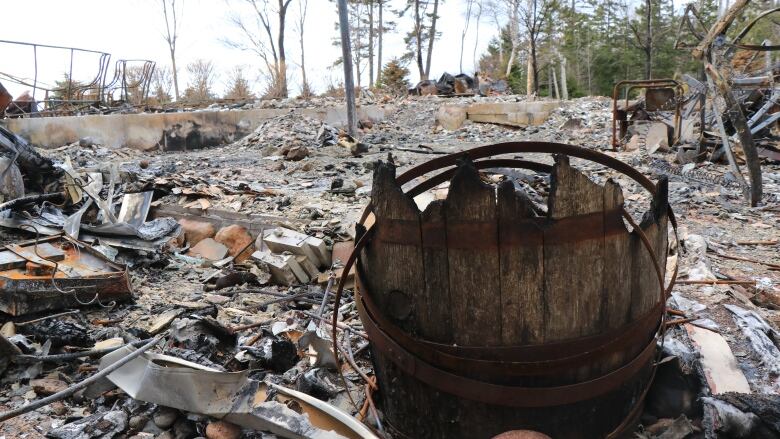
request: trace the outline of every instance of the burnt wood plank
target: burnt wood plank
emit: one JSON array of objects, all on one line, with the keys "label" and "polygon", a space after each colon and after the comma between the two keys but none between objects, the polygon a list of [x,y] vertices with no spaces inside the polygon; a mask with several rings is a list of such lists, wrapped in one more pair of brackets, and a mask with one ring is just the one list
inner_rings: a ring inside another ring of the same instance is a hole
[{"label": "burnt wood plank", "polygon": [[[631,238],[628,230],[625,226],[620,210],[624,203],[623,193],[620,185],[610,179],[606,182],[604,190],[604,218],[605,226],[604,249],[604,279],[602,303],[601,309],[604,316],[602,330],[614,329],[622,327],[629,323],[631,315],[632,285]],[[605,358],[600,366],[601,373],[607,373],[620,367],[635,355],[634,353],[616,352]],[[610,225],[620,225],[618,232],[610,231]]]},{"label": "burnt wood plank", "polygon": [[500,279],[502,307],[501,311],[502,345],[512,345],[544,342],[544,311],[543,233],[541,228],[530,219],[536,216],[533,210],[531,201],[524,192],[515,190],[514,185],[511,181],[506,181],[498,187],[498,213],[500,260]]},{"label": "burnt wood plank", "polygon": [[421,299],[417,301],[418,307],[418,327],[420,335],[424,338],[435,342],[448,343],[453,342],[448,266],[448,253],[446,245],[446,224],[443,200],[437,200],[430,203],[421,215],[421,224],[423,252],[423,269],[425,277],[425,285]]},{"label": "burnt wood plank", "polygon": [[[633,264],[632,275],[632,302],[631,315],[633,319],[643,316],[660,300],[659,284],[652,258],[642,241],[637,232],[632,232],[632,238],[631,247]],[[649,240],[658,259],[663,273],[665,268],[666,262],[668,204],[667,197],[667,184],[665,178],[658,183],[659,190],[652,202],[651,209],[644,216],[639,225]]]},{"label": "burnt wood plank", "polygon": [[[610,179],[606,182],[604,192],[604,205],[605,227],[604,250],[604,294],[602,300],[602,311],[605,317],[605,328],[617,328],[623,326],[629,322],[631,305],[631,248],[629,231],[625,228],[620,210],[624,202],[622,190],[619,184]],[[621,224],[621,230],[617,233],[608,234],[610,224]]]},{"label": "burnt wood plank", "polygon": [[453,178],[445,205],[449,274],[449,285],[452,313],[452,323],[454,342],[463,345],[497,345],[501,343],[501,308],[498,240],[495,191],[494,187],[483,183],[477,171],[470,162],[461,163]]},{"label": "burnt wood plank", "polygon": [[[371,196],[375,218],[375,234],[371,245],[366,248],[366,264],[370,269],[370,273],[364,281],[369,285],[371,296],[388,317],[402,328],[410,332],[416,332],[416,307],[418,302],[425,299],[421,294],[424,289],[424,280],[422,257],[419,212],[413,200],[405,196],[395,180],[395,168],[392,164],[379,163],[375,171]],[[398,230],[403,230],[399,235]]]},{"label": "burnt wood plank", "polygon": [[[603,232],[599,238],[581,240],[574,242],[555,242],[568,231],[547,227],[544,236],[544,256],[546,341],[562,340],[598,333],[600,328],[603,278]],[[557,156],[551,179],[551,193],[549,199],[549,216],[553,221],[572,216],[603,212],[604,200],[604,189],[570,166],[568,157]],[[603,216],[598,216],[591,222],[594,230],[603,230]]]}]

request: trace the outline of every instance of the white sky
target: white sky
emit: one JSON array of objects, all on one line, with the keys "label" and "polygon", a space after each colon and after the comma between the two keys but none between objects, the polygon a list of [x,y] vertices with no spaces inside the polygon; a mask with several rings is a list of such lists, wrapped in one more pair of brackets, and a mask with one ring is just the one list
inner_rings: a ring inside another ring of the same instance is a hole
[{"label": "white sky", "polygon": [[[115,61],[119,59],[151,59],[161,65],[170,65],[167,43],[162,38],[164,25],[160,0],[26,0],[3,2],[2,8],[3,24],[0,28],[0,40],[22,41],[103,51],[112,55],[108,76],[113,74]],[[223,0],[184,0],[180,34],[177,50],[181,92],[187,84],[186,64],[198,58],[213,60],[220,76],[215,84],[216,92],[222,93],[229,72],[237,65],[247,66],[248,77],[256,77],[261,64],[256,55],[227,47],[222,41],[236,32],[228,20],[229,12],[236,2]],[[342,67],[329,67],[340,55],[340,47],[331,44],[338,33],[334,25],[337,19],[337,5],[329,0],[309,0],[305,37],[307,75],[317,92],[323,92],[329,83],[340,83],[343,77]],[[436,43],[432,61],[431,76],[435,78],[444,72],[459,73],[459,52],[465,12],[465,0],[447,0],[439,7],[441,38]],[[33,79],[33,56],[31,47],[19,49],[0,43],[0,72]],[[285,43],[289,67],[288,71],[292,93],[297,94],[300,81],[298,36],[293,23],[298,17],[298,0],[293,0],[289,9]],[[478,39],[473,18],[466,39],[463,63],[465,72],[472,73],[474,69],[474,47],[477,42],[477,58],[486,48],[489,41],[495,34],[495,27],[484,13]],[[52,50],[38,49],[38,80],[50,84],[68,70],[68,54]],[[403,54],[402,34],[411,27],[410,18],[398,20],[397,32],[385,36],[383,61]],[[96,73],[97,58],[77,54],[74,63],[74,79],[85,80]],[[0,79],[15,97],[30,88],[9,83]],[[416,66],[410,63],[410,82],[415,83],[418,77]],[[391,0],[392,6],[398,9],[405,0]],[[363,86],[368,84],[367,71],[363,76]],[[254,84],[257,92],[262,88],[260,84]],[[386,9],[385,17],[393,15]]]}]

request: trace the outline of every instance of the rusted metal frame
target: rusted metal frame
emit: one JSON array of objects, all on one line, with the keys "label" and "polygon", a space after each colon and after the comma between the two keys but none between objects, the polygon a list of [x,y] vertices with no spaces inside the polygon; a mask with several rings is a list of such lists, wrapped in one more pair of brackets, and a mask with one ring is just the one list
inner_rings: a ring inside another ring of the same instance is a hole
[{"label": "rusted metal frame", "polygon": [[[69,78],[69,82],[66,89],[67,97],[70,98],[74,90],[71,89],[72,83],[73,55],[77,52],[91,53],[100,55],[98,63],[98,72],[94,79],[89,83],[78,88],[75,92],[79,97],[77,99],[66,99],[62,100],[62,104],[67,104],[80,102],[85,92],[90,89],[96,88],[98,98],[97,103],[100,104],[101,88],[104,81],[106,68],[110,54],[96,50],[84,49],[74,47],[50,45],[6,40],[0,40],[0,43],[27,46],[32,47],[33,53],[34,75],[32,84],[27,84],[22,81],[13,81],[33,88],[33,99],[37,105],[42,104],[36,98],[36,93],[39,88],[47,92],[47,96],[53,89],[42,88],[38,86],[38,47],[65,50],[70,51]],[[44,106],[43,110],[38,110],[39,115],[44,115],[54,112],[47,107],[54,101],[45,98],[43,102]],[[88,101],[91,104],[96,101]]]},{"label": "rusted metal frame", "polygon": [[[136,59],[121,59],[116,61],[115,66],[114,75],[111,81],[104,86],[105,94],[105,100],[109,105],[113,105],[114,99],[114,92],[118,90],[124,102],[129,103],[129,90],[134,88],[138,90],[141,97],[142,105],[147,101],[153,73],[156,66],[155,62],[150,60]],[[138,81],[132,84],[128,84],[126,76],[127,64],[141,61],[143,63],[141,76]]]},{"label": "rusted metal frame", "polygon": [[[681,113],[682,99],[684,94],[682,86],[677,80],[670,80],[674,83],[675,97],[675,105],[673,121],[673,137],[672,146],[678,142],[681,130],[681,124],[682,120]],[[646,87],[639,85],[633,85],[628,87],[626,94],[626,109],[628,106],[630,93],[636,88],[642,88],[646,89],[646,92],[655,89],[668,88],[664,86],[657,85]]]},{"label": "rusted metal frame", "polygon": [[617,82],[613,88],[612,99],[612,148],[616,151],[620,143],[617,137],[618,108],[617,107],[618,95],[622,87],[628,85],[629,87],[626,94],[626,110],[627,112],[630,91],[634,88],[640,88],[649,89],[674,87],[676,94],[676,100],[674,113],[674,133],[673,138],[675,144],[679,139],[681,124],[681,109],[682,85],[677,81],[673,79],[657,79],[655,80],[624,80]]},{"label": "rusted metal frame", "polygon": [[359,313],[365,316],[364,325],[372,344],[402,370],[408,374],[437,389],[456,396],[474,401],[495,405],[522,408],[537,408],[571,404],[605,394],[618,387],[634,376],[651,361],[656,351],[656,342],[654,338],[644,348],[641,353],[626,365],[608,374],[595,379],[575,384],[555,387],[524,387],[500,385],[468,378],[445,371],[418,359],[400,346],[377,326],[366,312],[361,302],[357,301]]},{"label": "rusted metal frame", "polygon": [[734,96],[726,81],[720,73],[710,62],[705,65],[705,71],[714,84],[715,88],[724,100],[726,105],[726,112],[734,127],[744,154],[750,180],[750,193],[749,202],[752,207],[757,206],[762,197],[762,183],[760,161],[747,120],[741,108],[739,103]]}]

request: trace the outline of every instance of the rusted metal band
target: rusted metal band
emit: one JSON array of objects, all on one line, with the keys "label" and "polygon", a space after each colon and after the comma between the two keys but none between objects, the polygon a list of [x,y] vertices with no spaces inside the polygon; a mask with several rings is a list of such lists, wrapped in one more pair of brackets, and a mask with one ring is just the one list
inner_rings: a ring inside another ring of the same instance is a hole
[{"label": "rusted metal band", "polygon": [[[503,246],[542,245],[541,236],[537,231],[544,234],[544,244],[556,245],[574,243],[628,233],[622,221],[620,208],[609,211],[566,217],[552,221],[545,217],[519,219],[515,221],[452,221],[432,223],[406,220],[380,220],[373,226],[377,230],[374,241],[391,244],[440,248],[449,248],[474,250],[493,249],[498,245]],[[496,240],[485,239],[495,235]],[[498,238],[499,228],[501,236],[500,243]],[[423,239],[421,243],[421,227]]]},{"label": "rusted metal band", "polygon": [[523,408],[534,408],[566,405],[594,398],[609,393],[637,376],[643,368],[651,366],[651,361],[656,349],[656,339],[652,338],[640,353],[626,365],[612,372],[597,378],[576,384],[551,387],[524,387],[501,385],[472,379],[448,372],[421,360],[404,349],[378,327],[367,313],[362,302],[357,300],[358,309],[364,322],[364,327],[373,345],[384,355],[405,373],[438,390],[465,399],[493,405]]},{"label": "rusted metal band", "polygon": [[360,267],[358,266],[356,279],[360,292],[360,300],[377,324],[399,344],[409,351],[429,362],[454,370],[460,370],[481,373],[492,373],[498,371],[516,376],[543,375],[564,369],[573,365],[586,363],[624,350],[629,347],[644,344],[658,328],[663,310],[663,303],[659,302],[645,314],[627,325],[595,335],[541,344],[505,346],[461,346],[434,342],[413,337],[385,317],[364,286]]}]

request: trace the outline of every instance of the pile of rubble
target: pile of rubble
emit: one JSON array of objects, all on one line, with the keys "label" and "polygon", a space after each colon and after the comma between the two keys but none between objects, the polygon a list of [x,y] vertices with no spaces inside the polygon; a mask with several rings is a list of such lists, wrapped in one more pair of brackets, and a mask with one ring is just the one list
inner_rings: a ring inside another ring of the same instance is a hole
[{"label": "pile of rubble", "polygon": [[[5,248],[0,254],[0,275],[17,288],[0,299],[17,301],[1,310],[0,411],[13,414],[52,394],[73,391],[62,400],[3,422],[0,437],[27,431],[30,437],[134,437],[327,437],[327,430],[344,437],[366,437],[387,430],[372,394],[376,391],[366,335],[349,291],[337,310],[332,297],[355,238],[354,223],[368,203],[375,161],[389,159],[402,171],[444,153],[460,151],[474,145],[517,140],[554,141],[609,151],[610,99],[585,98],[559,103],[534,125],[489,123],[467,118],[450,130],[436,119],[442,105],[523,104],[523,96],[449,97],[406,97],[385,104],[388,116],[384,121],[362,124],[359,142],[352,143],[335,129],[315,119],[282,117],[267,120],[250,135],[230,145],[186,152],[146,152],[109,149],[86,142],[41,153],[10,132],[1,135],[9,181],[0,220]],[[650,176],[669,175],[669,199],[683,227],[681,246],[673,254],[683,266],[671,307],[681,312],[664,346],[676,359],[665,362],[643,418],[643,437],[689,437],[733,428],[722,421],[738,406],[754,432],[774,428],[751,417],[771,416],[777,387],[776,354],[770,347],[780,318],[777,242],[780,166],[768,158],[763,167],[765,199],[761,208],[746,207],[739,187],[727,183],[727,168],[708,162],[675,166],[675,153],[640,149],[608,152]],[[495,182],[509,179],[521,185],[543,211],[551,187],[547,175],[496,169],[486,171],[483,177]],[[648,202],[638,187],[603,168],[572,161],[597,182],[614,177],[624,189],[628,211]],[[145,348],[150,349],[82,389],[73,387]],[[414,199],[420,207],[447,196],[446,182]],[[338,313],[338,353],[332,352],[331,318]],[[291,150],[304,146],[309,152],[299,160],[285,160]],[[739,386],[717,382],[719,376],[737,377]],[[548,155],[530,154],[526,158],[552,162]],[[730,353],[734,362],[714,360]]]}]

